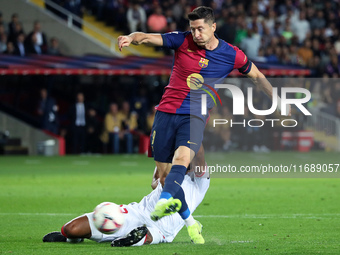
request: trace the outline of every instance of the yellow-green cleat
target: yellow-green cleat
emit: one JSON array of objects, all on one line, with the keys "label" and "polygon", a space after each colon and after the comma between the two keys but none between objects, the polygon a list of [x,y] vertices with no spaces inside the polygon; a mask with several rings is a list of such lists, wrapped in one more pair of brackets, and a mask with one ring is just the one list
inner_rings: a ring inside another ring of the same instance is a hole
[{"label": "yellow-green cleat", "polygon": [[173,214],[179,211],[182,205],[181,201],[179,199],[175,199],[171,198],[170,199],[161,201],[163,200],[158,201],[155,207],[153,212],[151,212],[150,217],[153,221],[157,221],[163,217],[166,216]]},{"label": "yellow-green cleat", "polygon": [[188,233],[190,237],[192,242],[195,244],[204,244],[205,242],[205,241],[201,233],[202,233],[202,230],[203,226],[200,222],[196,220],[196,223],[190,226],[188,226]]}]

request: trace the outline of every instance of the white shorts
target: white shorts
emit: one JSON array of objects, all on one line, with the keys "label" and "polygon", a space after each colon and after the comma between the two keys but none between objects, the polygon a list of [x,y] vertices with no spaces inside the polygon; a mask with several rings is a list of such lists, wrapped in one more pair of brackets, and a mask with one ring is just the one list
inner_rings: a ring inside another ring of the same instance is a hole
[{"label": "white shorts", "polygon": [[[124,224],[118,231],[113,234],[104,234],[98,231],[94,225],[93,220],[93,212],[85,214],[89,221],[92,235],[90,239],[97,242],[107,242],[124,237],[134,229],[145,225],[150,232],[153,238],[152,244],[167,242],[172,242],[175,237],[184,225],[184,222],[178,213],[163,218],[159,221],[155,222],[150,219],[150,214],[158,200],[162,189],[161,184],[159,184],[156,189],[146,196],[138,203],[131,203],[127,205],[122,205],[122,212],[126,214],[126,219]],[[191,177],[186,175],[182,184],[188,206],[192,213],[202,201],[208,189],[211,180],[207,178]]]}]

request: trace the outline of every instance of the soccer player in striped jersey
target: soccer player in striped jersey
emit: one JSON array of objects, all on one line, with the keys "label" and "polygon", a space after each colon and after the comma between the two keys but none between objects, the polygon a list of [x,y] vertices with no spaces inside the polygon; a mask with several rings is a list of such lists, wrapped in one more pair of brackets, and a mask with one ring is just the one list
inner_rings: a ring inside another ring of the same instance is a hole
[{"label": "soccer player in striped jersey", "polygon": [[[174,32],[163,34],[155,34],[136,32],[126,36],[120,36],[117,41],[120,50],[124,47],[128,47],[131,43],[135,45],[144,44],[154,46],[161,46],[175,50],[174,61],[169,83],[165,88],[162,98],[158,106],[151,135],[151,145],[155,162],[160,172],[161,181],[165,178],[164,187],[159,200],[150,216],[155,221],[178,211],[187,226],[189,235],[194,243],[201,244],[205,242],[201,232],[200,223],[194,220],[188,207],[183,190],[181,186],[188,166],[198,151],[202,143],[206,117],[201,114],[201,105],[200,94],[204,91],[215,93],[213,85],[227,77],[233,69],[237,69],[243,74],[247,76],[271,98],[273,89],[271,85],[265,77],[240,49],[220,39],[215,35],[216,25],[213,11],[210,7],[199,6],[188,15],[191,32]],[[211,109],[214,104],[212,97],[207,97],[207,108]],[[209,79],[214,81],[209,84]]]}]

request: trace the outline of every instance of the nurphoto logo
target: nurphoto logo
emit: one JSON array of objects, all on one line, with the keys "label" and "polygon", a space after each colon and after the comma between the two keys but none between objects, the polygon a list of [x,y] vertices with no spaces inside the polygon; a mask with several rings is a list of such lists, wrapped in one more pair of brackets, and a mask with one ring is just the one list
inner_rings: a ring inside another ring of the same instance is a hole
[{"label": "nurphoto logo", "polygon": [[[308,102],[311,98],[311,94],[310,91],[304,88],[291,87],[287,87],[281,88],[281,99],[278,98],[278,89],[273,86],[272,105],[269,109],[263,110],[255,109],[253,102],[253,88],[249,87],[247,90],[247,104],[249,111],[255,115],[263,116],[267,116],[275,112],[278,107],[282,116],[288,116],[288,111],[289,105],[295,105],[303,114],[307,116],[313,115],[307,110],[303,104]],[[233,122],[233,120],[221,119],[213,119],[213,126],[226,124],[230,123],[231,128],[234,125],[241,125],[246,126],[246,124],[250,127],[262,127],[265,122],[271,122],[271,125],[273,128],[276,121],[280,121],[282,126],[285,127],[294,127],[298,124],[296,120],[292,119],[286,119],[282,120],[276,119],[268,119],[264,120],[258,119],[242,120],[244,121]],[[241,89],[235,85],[227,84],[216,84],[214,89],[228,89],[231,93],[233,100],[233,115],[245,115],[244,103],[245,105],[245,97]],[[201,115],[207,115],[207,94],[201,94]],[[302,98],[287,98],[288,93],[300,93],[306,96]]]}]

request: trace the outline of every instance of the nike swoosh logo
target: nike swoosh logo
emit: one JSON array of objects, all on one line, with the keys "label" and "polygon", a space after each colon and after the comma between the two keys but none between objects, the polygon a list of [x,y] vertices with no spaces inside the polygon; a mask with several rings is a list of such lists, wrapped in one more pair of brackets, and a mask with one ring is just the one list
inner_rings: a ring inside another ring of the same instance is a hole
[{"label": "nike swoosh logo", "polygon": [[180,186],[182,186],[176,181],[173,182],[175,183]]},{"label": "nike swoosh logo", "polygon": [[188,49],[186,50],[189,52],[195,52],[195,51]]},{"label": "nike swoosh logo", "polygon": [[186,142],[189,144],[193,144],[196,145],[198,144],[190,141]]}]

